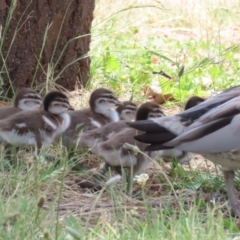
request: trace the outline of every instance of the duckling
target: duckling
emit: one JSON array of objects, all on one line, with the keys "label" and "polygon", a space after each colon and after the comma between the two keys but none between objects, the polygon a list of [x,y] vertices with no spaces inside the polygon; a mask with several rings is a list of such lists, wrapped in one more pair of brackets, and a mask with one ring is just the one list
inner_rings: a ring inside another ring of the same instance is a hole
[{"label": "duckling", "polygon": [[149,144],[145,149],[145,151],[152,151],[164,149],[180,149],[178,150],[193,152],[201,155],[213,162],[222,166],[223,173],[230,207],[232,211],[235,215],[240,216],[240,203],[236,194],[234,186],[234,180],[235,170],[240,168],[240,138],[239,129],[240,113],[238,101],[240,101],[240,86],[236,86],[225,91],[201,103],[194,107],[174,116],[159,118],[152,120],[135,122],[129,123],[130,126],[146,133],[135,136],[135,139],[144,143]]},{"label": "duckling", "polygon": [[111,109],[121,103],[115,96],[112,91],[104,88],[99,88],[91,93],[89,102],[90,108],[87,108],[76,111],[73,111],[68,113],[70,117],[71,121],[70,125],[64,132],[62,136],[62,144],[68,148],[72,148],[75,141],[79,134],[78,128],[82,127],[81,132],[89,131],[89,130],[101,127],[106,124],[110,122],[115,122],[120,120],[118,114],[115,109]]},{"label": "duckling", "polygon": [[40,95],[35,91],[29,88],[21,88],[17,93],[14,102],[14,106],[12,107],[8,107],[0,108],[0,120],[8,117],[12,115],[21,111],[29,110],[38,109],[42,106],[42,99]]},{"label": "duckling", "polygon": [[12,145],[21,146],[37,146],[37,149],[40,150],[42,146],[47,147],[51,144],[56,136],[61,134],[65,130],[69,127],[71,120],[67,112],[71,107],[66,96],[64,94],[57,91],[52,91],[45,96],[43,103],[43,110],[34,110],[22,111],[15,114],[7,118],[0,120],[0,138],[7,143]]},{"label": "duckling", "polygon": [[193,96],[189,98],[185,105],[184,110],[190,109],[191,108],[205,101],[206,100],[198,96]]},{"label": "duckling", "polygon": [[[36,109],[40,109],[42,105],[42,99],[40,95],[35,91],[29,88],[21,88],[18,92],[17,90],[16,96],[14,100],[14,106],[12,107],[8,107],[0,108],[0,120],[4,119],[13,115],[21,111],[32,110]],[[6,151],[6,157],[9,158],[11,153],[11,145],[9,144],[5,144],[4,148]],[[0,141],[3,141],[3,139],[0,139]]]},{"label": "duckling", "polygon": [[131,121],[135,119],[137,110],[137,105],[134,103],[130,101],[125,101],[121,103],[123,104],[121,105],[119,105],[116,109],[117,113],[118,112],[120,120],[122,120]]},{"label": "duckling", "polygon": [[[121,121],[109,123],[100,128],[96,128],[86,132],[80,134],[76,145],[79,148],[86,147],[91,148],[93,152],[97,153],[97,151],[96,144],[102,142],[103,142],[109,139],[113,136],[126,128],[130,129],[129,128],[129,126],[125,123],[128,121],[121,120]],[[159,117],[164,115],[164,114],[158,105],[149,102],[141,105],[137,111],[135,115],[137,120],[143,119],[147,119],[152,117],[157,116]],[[124,105],[120,107],[122,112],[126,112],[124,106]],[[126,103],[125,106],[130,106],[128,105]],[[130,105],[131,107],[134,105]]]},{"label": "duckling", "polygon": [[[133,176],[141,172],[146,168],[149,163],[149,159],[140,152],[136,153],[132,150],[128,148],[127,144],[136,145],[142,151],[146,146],[145,144],[139,143],[135,141],[133,137],[136,133],[136,131],[128,127],[125,127],[119,132],[115,134],[111,137],[105,141],[103,141],[97,144],[93,151],[103,158],[105,162],[104,173],[109,167],[114,168],[120,175],[122,172],[122,168],[128,168],[129,170],[127,176],[127,193],[130,194],[130,189],[131,173],[130,169],[133,168]],[[137,111],[136,120],[143,119],[151,119],[155,117],[159,117],[164,116],[164,114],[161,109],[159,105],[151,102],[148,102],[141,105]],[[153,153],[149,156],[153,158]]]},{"label": "duckling", "polygon": [[[112,137],[116,134],[129,127],[128,126],[125,121],[117,121],[119,122],[114,122],[107,124],[103,127],[91,130],[84,133],[79,137],[77,147],[86,147],[91,148],[94,153],[98,153],[98,143],[106,141]],[[156,105],[151,104],[153,103],[147,102],[149,103],[142,104],[139,108],[136,115],[136,121],[165,116],[162,110]],[[178,150],[179,149],[170,150],[164,149],[166,150],[161,150],[157,152],[157,155],[163,159],[163,161],[167,162],[171,162],[173,157],[177,159],[180,163],[184,163],[189,162],[190,156],[187,152]],[[199,97],[196,96],[189,98],[184,108],[187,109],[204,101],[205,100]]]}]

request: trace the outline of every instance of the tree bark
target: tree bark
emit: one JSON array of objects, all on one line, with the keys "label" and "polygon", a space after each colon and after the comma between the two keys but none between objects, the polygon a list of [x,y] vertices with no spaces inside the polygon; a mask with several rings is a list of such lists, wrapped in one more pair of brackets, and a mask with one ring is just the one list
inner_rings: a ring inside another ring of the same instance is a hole
[{"label": "tree bark", "polygon": [[[95,4],[95,0],[0,0],[0,25],[2,25],[0,43],[0,77],[3,82],[3,86],[4,93],[8,92],[9,97],[13,90],[18,88],[36,86],[40,88],[47,87],[54,82],[59,85],[69,90],[73,90],[76,86],[83,86],[87,83],[89,75],[90,58],[85,55],[88,53],[91,39],[90,32]],[[14,10],[11,15],[12,8]]]}]

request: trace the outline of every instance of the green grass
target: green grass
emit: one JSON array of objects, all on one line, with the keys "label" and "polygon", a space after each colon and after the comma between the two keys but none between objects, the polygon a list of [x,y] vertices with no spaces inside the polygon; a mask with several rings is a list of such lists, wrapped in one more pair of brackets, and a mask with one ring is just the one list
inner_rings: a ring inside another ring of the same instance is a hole
[{"label": "green grass", "polygon": [[[11,168],[7,171],[1,173],[1,186],[0,213],[1,217],[0,224],[0,239],[232,239],[238,235],[237,221],[229,215],[225,204],[226,196],[221,176],[211,174],[207,171],[204,173],[199,170],[191,171],[186,171],[178,164],[166,171],[173,188],[172,190],[162,172],[155,169],[153,178],[149,179],[146,186],[142,188],[145,197],[143,201],[136,200],[125,196],[122,188],[113,186],[105,191],[93,193],[82,190],[73,183],[73,179],[89,177],[89,172],[79,173],[69,171],[72,165],[62,157],[60,164],[56,166],[53,162],[39,161],[34,161],[30,163],[21,162],[18,168]],[[159,193],[151,189],[153,180],[163,187]],[[210,197],[214,191],[213,201],[205,200],[206,196]],[[140,190],[135,184],[134,190]],[[164,165],[158,163],[157,168]]]},{"label": "green grass", "polygon": [[[56,165],[57,159],[52,162],[44,160],[45,151],[37,161],[29,153],[20,155],[18,168],[9,166],[8,161],[1,156],[0,169],[0,239],[107,239],[176,239],[180,240],[191,239],[237,239],[239,223],[229,212],[226,202],[226,193],[221,171],[213,167],[185,168],[177,164],[168,166],[160,161],[149,170],[150,178],[144,188],[134,185],[134,190],[143,190],[144,201],[129,198],[123,194],[124,186],[120,184],[103,191],[93,193],[79,187],[74,180],[92,178],[95,170],[78,172],[70,171],[74,161],[67,161],[62,147],[55,147],[49,152],[60,158],[60,163]],[[122,98],[143,102],[145,98],[142,93],[145,85],[160,85],[164,93],[171,93],[182,103],[191,95],[210,95],[210,90],[219,91],[238,84],[239,80],[239,49],[236,38],[232,37],[239,18],[240,7],[238,1],[200,1],[194,4],[190,1],[160,1],[142,1],[138,0],[124,1],[110,1],[96,0],[95,18],[92,26],[91,61],[90,77],[87,88],[90,91],[98,86],[110,87]],[[38,88],[48,90],[54,83],[53,75],[55,63],[49,63],[46,85]],[[99,168],[99,160],[88,153],[82,153],[78,158]],[[162,71],[170,75],[175,81],[170,83],[162,76],[152,73]],[[208,88],[202,82],[203,77],[211,79],[212,83]],[[240,188],[240,179],[238,174],[235,181],[238,189]],[[47,27],[42,47],[43,49],[49,29]],[[3,65],[1,71],[8,71]],[[4,39],[4,35],[0,42],[0,47]],[[166,174],[162,174],[161,167]],[[169,103],[168,108],[173,106]]]},{"label": "green grass", "polygon": [[[123,93],[127,92],[134,100],[139,100],[142,90],[142,85],[160,84],[164,93],[172,93],[176,99],[184,101],[190,96],[196,94],[202,96],[206,95],[206,87],[202,82],[202,76],[211,79],[212,83],[210,87],[216,91],[220,91],[228,87],[238,84],[239,66],[239,48],[235,39],[227,40],[227,36],[232,33],[232,29],[236,25],[238,12],[235,7],[239,4],[235,1],[231,1],[228,6],[227,2],[215,1],[211,2],[203,1],[198,6],[201,11],[197,9],[197,5],[190,4],[188,1],[181,1],[180,4],[163,2],[160,6],[158,2],[152,1],[144,1],[141,8],[136,0],[135,6],[126,2],[125,8],[121,9],[118,5],[113,9],[109,7],[106,16],[99,11],[104,9],[99,0],[97,3],[97,14],[93,27],[92,52],[91,50],[92,62],[90,85],[103,84],[111,87],[116,91]],[[176,81],[170,84],[161,76],[152,73],[158,71],[162,70],[170,75]],[[188,3],[190,7],[185,7]]]}]

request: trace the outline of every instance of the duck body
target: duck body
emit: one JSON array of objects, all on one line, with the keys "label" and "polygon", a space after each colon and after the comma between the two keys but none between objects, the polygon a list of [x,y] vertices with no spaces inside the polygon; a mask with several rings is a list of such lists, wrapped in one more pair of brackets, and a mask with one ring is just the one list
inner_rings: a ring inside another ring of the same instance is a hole
[{"label": "duck body", "polygon": [[192,108],[174,116],[155,119],[151,121],[141,121],[137,123],[129,123],[130,126],[143,131],[145,133],[135,136],[136,139],[149,145],[146,148],[147,151],[153,151],[163,149],[177,149],[183,151],[187,151],[200,154],[213,162],[222,166],[230,206],[234,213],[240,216],[240,205],[234,189],[234,171],[240,168],[240,131],[239,133],[240,111],[239,105],[240,97],[240,86],[237,86],[219,94],[207,100]]},{"label": "duck body", "polygon": [[23,88],[18,91],[14,100],[14,105],[12,106],[1,108],[0,109],[0,120],[6,118],[15,114],[21,111],[31,110],[40,109],[42,105],[42,99],[40,95],[35,91],[29,88]]},{"label": "duck body", "polygon": [[83,129],[87,129],[86,131],[79,135],[76,146],[79,148],[86,147],[91,148],[93,152],[97,153],[96,145],[97,143],[105,141],[109,139],[113,136],[121,131],[126,128],[129,128],[127,124],[126,123],[135,119],[136,118],[137,108],[136,104],[135,104],[130,101],[124,101],[123,103],[116,108],[116,110],[119,116],[120,121],[114,121],[108,120],[108,123],[102,124],[102,126],[101,127],[89,129],[88,127]]},{"label": "duck body", "polygon": [[[145,170],[149,163],[149,158],[145,156],[140,152],[136,153],[131,149],[129,148],[127,144],[133,145],[138,147],[142,152],[146,148],[147,144],[137,142],[133,137],[136,133],[136,131],[132,129],[126,128],[108,139],[108,140],[98,143],[95,152],[104,159],[105,162],[110,166],[116,169],[116,167],[121,168],[121,167],[125,168],[129,168],[133,167],[133,174],[134,176],[140,173]],[[151,158],[153,158],[157,155],[153,152],[145,152]]]},{"label": "duck body", "polygon": [[[97,114],[94,112],[89,108],[85,108],[78,111],[76,111],[68,112],[69,116],[70,116],[71,122],[70,126],[67,128],[62,137],[62,144],[67,147],[77,140],[74,139],[78,138],[79,134],[86,132],[87,132],[94,129],[99,128],[110,122],[120,120],[117,114],[114,110],[111,117],[108,117],[102,114]],[[80,133],[79,133],[78,128],[81,128]]]},{"label": "duck body", "polygon": [[44,100],[44,109],[40,110],[34,110],[22,111],[11,116],[7,118],[0,120],[0,138],[7,143],[12,145],[21,146],[35,146],[39,149],[43,146],[48,147],[53,141],[56,136],[61,134],[70,124],[70,117],[66,112],[70,107],[67,97],[63,94],[56,91],[54,91],[47,94]]},{"label": "duck body", "polygon": [[62,136],[62,142],[64,146],[68,147],[72,147],[75,143],[81,133],[97,128],[101,127],[107,123],[112,122],[119,121],[119,116],[115,109],[111,109],[120,103],[113,93],[109,90],[103,88],[99,88],[91,94],[89,102],[90,108],[80,109],[82,110],[68,112],[69,116],[70,116],[71,122],[68,128],[64,132]]},{"label": "duck body", "polygon": [[[70,119],[67,113],[63,113],[57,116],[50,114],[47,112],[39,110],[30,110],[28,111],[20,112],[8,118],[4,119],[4,121],[0,121],[0,135],[3,140],[8,143],[13,145],[22,146],[36,146],[36,145],[40,148],[43,142],[44,147],[48,147],[52,143],[56,136],[60,135],[62,131],[63,131],[68,127],[70,123]],[[39,120],[34,122],[33,122],[29,116],[33,116]]]},{"label": "duck body", "polygon": [[0,120],[5,119],[3,118],[7,118],[13,115],[22,111],[22,110],[19,109],[14,107],[3,107],[5,108],[1,108],[0,111]]},{"label": "duck body", "polygon": [[[97,128],[90,131],[86,132],[81,135],[80,136],[78,140],[78,146],[88,147],[93,149],[92,150],[96,153],[97,153],[96,147],[94,151],[93,148],[97,143],[104,142],[110,139],[120,132],[126,129],[126,128],[132,130],[127,124],[130,121],[122,120],[122,121],[112,122],[109,123],[100,128]],[[145,119],[150,118],[155,116],[159,116],[165,115],[157,104],[149,103],[144,103],[146,104],[142,104],[135,115],[136,119]]]},{"label": "duck body", "polygon": [[[127,180],[127,192],[130,193],[131,167],[133,170],[133,176],[145,170],[149,163],[150,162],[148,156],[153,157],[155,156],[155,153],[150,153],[142,154],[139,150],[136,154],[133,149],[129,148],[129,144],[136,146],[143,152],[147,144],[137,142],[134,138],[137,132],[136,130],[132,129],[127,126],[126,122],[122,121],[123,122],[112,123],[111,126],[106,125],[102,128],[104,128],[101,140],[98,139],[98,142],[91,148],[95,153],[104,159],[105,163],[105,172],[109,167],[116,170],[120,175],[122,172],[122,168],[128,169]],[[160,117],[164,114],[161,109],[157,104],[148,102],[140,106],[137,112],[136,119],[139,119],[157,116]],[[114,132],[114,129],[118,129],[119,131]]]},{"label": "duck body", "polygon": [[99,128],[96,128],[89,131],[87,131],[81,134],[78,139],[76,145],[79,149],[80,148],[84,147],[91,148],[94,153],[97,153],[97,147],[96,147],[98,143],[106,141],[121,131],[126,128],[129,128],[127,124],[125,124],[129,121],[122,121],[124,120],[116,122],[111,122]]}]

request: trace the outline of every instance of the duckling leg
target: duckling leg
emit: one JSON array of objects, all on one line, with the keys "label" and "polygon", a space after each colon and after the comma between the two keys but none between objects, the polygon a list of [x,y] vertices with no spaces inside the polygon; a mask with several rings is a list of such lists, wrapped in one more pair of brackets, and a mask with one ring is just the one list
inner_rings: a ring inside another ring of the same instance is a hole
[{"label": "duckling leg", "polygon": [[36,154],[39,155],[40,153],[40,151],[42,147],[42,137],[39,129],[37,129],[34,134],[35,134],[35,138],[36,144],[35,149],[36,147]]},{"label": "duckling leg", "polygon": [[122,167],[120,166],[113,166],[106,162],[105,161],[104,167],[101,169],[100,174],[102,177],[106,175],[106,174],[109,170],[109,169],[113,170],[120,175],[122,175],[123,171],[122,173]]},{"label": "duckling leg", "polygon": [[224,177],[225,181],[226,188],[229,202],[229,204],[233,213],[239,217],[240,217],[240,203],[236,194],[235,188],[234,185],[234,178],[235,174],[233,170],[223,170]]},{"label": "duckling leg", "polygon": [[132,194],[132,188],[133,180],[133,176],[135,176],[134,171],[135,173],[135,165],[134,167],[132,166],[127,169],[126,168],[126,172],[122,166],[117,166],[115,167],[114,168],[114,169],[119,175],[124,176],[125,174],[126,180],[126,195],[130,196],[131,198]]},{"label": "duckling leg", "polygon": [[126,190],[126,194],[129,196],[131,196],[132,192],[132,184],[133,178],[134,174],[133,176],[134,169],[131,168],[127,169],[127,172],[124,171],[124,167],[123,169],[122,166],[111,166],[111,165],[107,163],[106,162],[104,166],[105,172],[105,174],[108,170],[108,168],[110,168],[116,171],[119,175],[124,176],[125,174],[126,178],[126,186],[127,184]]},{"label": "duckling leg", "polygon": [[96,181],[101,182],[104,180],[106,174],[109,170],[110,169],[114,169],[109,163],[105,162],[103,168],[101,168],[99,172],[95,174],[94,175],[93,177]]}]

